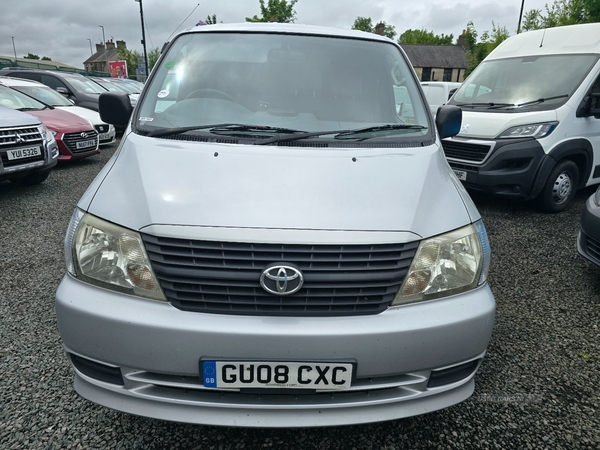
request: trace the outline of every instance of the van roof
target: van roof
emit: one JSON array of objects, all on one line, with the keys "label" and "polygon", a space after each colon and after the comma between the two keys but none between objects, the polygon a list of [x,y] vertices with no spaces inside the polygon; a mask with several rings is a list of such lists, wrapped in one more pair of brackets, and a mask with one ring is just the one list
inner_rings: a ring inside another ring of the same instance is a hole
[{"label": "van roof", "polygon": [[261,23],[244,22],[242,23],[218,24],[207,26],[196,26],[183,31],[180,34],[192,32],[241,32],[246,33],[250,32],[263,33],[267,32],[278,33],[303,34],[327,36],[344,37],[391,41],[389,38],[372,33],[355,30],[325,26],[320,26],[271,22]]},{"label": "van roof", "polygon": [[514,57],[538,55],[583,53],[588,54],[600,54],[600,23],[592,23],[550,28],[526,32],[511,37],[503,42],[487,56],[486,60]]}]

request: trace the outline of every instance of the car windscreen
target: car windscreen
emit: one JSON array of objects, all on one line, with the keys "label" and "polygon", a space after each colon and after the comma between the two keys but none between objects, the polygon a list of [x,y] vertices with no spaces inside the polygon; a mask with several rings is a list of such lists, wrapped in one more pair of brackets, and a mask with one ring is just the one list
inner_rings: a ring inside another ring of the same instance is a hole
[{"label": "car windscreen", "polygon": [[598,55],[580,54],[571,54],[567,55],[550,55],[523,57],[483,61],[473,72],[452,97],[451,104],[498,110],[505,108],[509,111],[526,107],[540,109],[553,109],[565,103],[585,78],[598,59]]},{"label": "car windscreen", "polygon": [[91,94],[99,94],[107,91],[104,89],[93,81],[82,77],[73,77],[71,76],[66,79],[77,92]]},{"label": "car windscreen", "polygon": [[14,89],[0,85],[0,106],[6,107],[12,109],[25,111],[30,110],[42,110],[47,108],[44,104]]},{"label": "car windscreen", "polygon": [[71,102],[62,95],[53,89],[46,86],[13,86],[13,88],[19,91],[44,103],[48,104],[52,106],[73,106],[73,103]]},{"label": "car windscreen", "polygon": [[[183,34],[173,43],[154,70],[142,102],[137,106],[134,119],[134,130],[144,132],[199,127],[209,130],[211,125],[234,124],[230,134],[240,133],[267,138],[269,128],[277,132],[306,133],[323,133],[322,137],[330,138],[325,131],[372,130],[361,134],[344,134],[342,139],[432,139],[433,132],[412,70],[396,45],[380,41],[271,33],[204,33]],[[218,133],[229,134],[222,127]]]}]

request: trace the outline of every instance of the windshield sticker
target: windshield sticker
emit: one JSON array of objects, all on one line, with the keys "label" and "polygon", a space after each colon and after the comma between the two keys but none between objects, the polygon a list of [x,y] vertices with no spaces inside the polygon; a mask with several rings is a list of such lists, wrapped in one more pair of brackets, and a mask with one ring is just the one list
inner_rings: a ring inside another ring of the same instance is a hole
[{"label": "windshield sticker", "polygon": [[142,117],[138,119],[140,120],[139,121],[141,126],[145,125],[146,122],[151,122],[155,119],[151,117]]},{"label": "windshield sticker", "polygon": [[168,96],[169,94],[169,90],[161,90],[157,95],[158,98],[164,98]]},{"label": "windshield sticker", "polygon": [[175,61],[169,61],[165,63],[165,68],[169,69],[175,66]]}]

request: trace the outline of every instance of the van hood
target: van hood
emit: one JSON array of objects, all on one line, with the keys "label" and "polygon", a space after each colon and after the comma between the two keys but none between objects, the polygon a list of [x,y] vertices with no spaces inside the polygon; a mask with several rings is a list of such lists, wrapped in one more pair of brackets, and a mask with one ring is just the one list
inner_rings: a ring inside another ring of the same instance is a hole
[{"label": "van hood", "polygon": [[466,225],[472,221],[465,205],[471,198],[456,185],[457,181],[437,144],[428,147],[384,149],[370,148],[325,149],[219,144],[174,141],[144,137],[131,133],[123,138],[121,147],[83,196],[78,206],[99,217],[135,230],[155,225],[302,230],[371,231],[408,231],[425,238]]},{"label": "van hood", "polygon": [[494,139],[503,132],[512,127],[530,124],[557,121],[557,115],[555,110],[517,113],[513,113],[488,111],[472,111],[467,109],[463,109],[462,114],[462,123],[461,130],[457,137],[462,138],[473,138]]}]

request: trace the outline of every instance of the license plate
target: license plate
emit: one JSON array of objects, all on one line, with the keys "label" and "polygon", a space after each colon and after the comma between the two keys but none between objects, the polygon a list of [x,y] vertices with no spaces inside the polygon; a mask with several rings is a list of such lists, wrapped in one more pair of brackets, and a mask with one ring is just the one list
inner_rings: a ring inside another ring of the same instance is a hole
[{"label": "license plate", "polygon": [[458,170],[454,170],[454,172],[458,179],[462,181],[466,181],[467,179],[467,172],[465,171]]},{"label": "license plate", "polygon": [[354,363],[303,362],[278,362],[256,361],[207,361],[203,360],[199,362],[204,387],[211,388],[231,389],[250,388],[270,388],[328,390],[337,390],[348,389],[351,385]]},{"label": "license plate", "polygon": [[95,147],[96,145],[96,140],[88,140],[84,141],[80,141],[76,143],[76,147],[77,149],[81,149],[91,147]]},{"label": "license plate", "polygon": [[28,147],[24,148],[12,150],[8,150],[7,153],[8,160],[13,160],[37,156],[41,155],[41,149],[38,147]]}]

